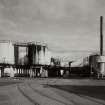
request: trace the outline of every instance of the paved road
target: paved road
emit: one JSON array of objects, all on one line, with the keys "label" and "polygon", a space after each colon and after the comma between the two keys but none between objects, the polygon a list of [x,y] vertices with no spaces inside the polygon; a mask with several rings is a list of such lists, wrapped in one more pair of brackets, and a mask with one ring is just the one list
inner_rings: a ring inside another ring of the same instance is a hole
[{"label": "paved road", "polygon": [[36,79],[32,79],[16,80],[11,79],[9,80],[0,80],[0,105],[105,105],[105,80],[101,80],[83,79],[55,79],[40,78]]}]

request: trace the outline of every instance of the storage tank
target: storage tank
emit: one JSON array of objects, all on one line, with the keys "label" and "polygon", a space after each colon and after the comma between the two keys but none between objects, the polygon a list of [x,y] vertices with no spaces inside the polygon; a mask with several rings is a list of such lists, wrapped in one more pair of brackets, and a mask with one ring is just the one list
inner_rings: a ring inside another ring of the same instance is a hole
[{"label": "storage tank", "polygon": [[45,62],[45,50],[46,46],[41,45],[40,47],[39,56],[39,64],[43,64],[44,66]]},{"label": "storage tank", "polygon": [[36,48],[36,62],[37,64],[41,64],[41,45],[38,45],[37,43]]},{"label": "storage tank", "polygon": [[0,41],[0,63],[14,64],[14,46],[12,42],[10,41]]},{"label": "storage tank", "polygon": [[28,63],[28,46],[27,45],[19,44],[15,44],[14,46],[15,52],[14,50],[15,56],[15,64],[20,65],[27,65]]},{"label": "storage tank", "polygon": [[36,55],[37,53],[36,58],[36,60],[38,55],[38,64],[47,65],[49,65],[51,60],[51,55],[50,51],[49,51],[47,46],[44,44],[40,44],[42,45],[37,45],[36,53],[37,51]]},{"label": "storage tank", "polygon": [[31,65],[38,64],[38,56],[37,45],[33,44],[29,44],[28,47],[28,52],[29,64]]},{"label": "storage tank", "polygon": [[99,66],[99,73],[103,75],[104,77],[105,75],[105,56],[97,56],[97,62]]},{"label": "storage tank", "polygon": [[28,55],[30,64],[44,64],[43,61],[44,63],[43,59],[44,55],[43,46],[35,43],[34,45],[34,43],[32,44],[31,44],[28,46],[29,52],[28,54],[30,55]]},{"label": "storage tank", "polygon": [[51,53],[47,46],[45,48],[45,63],[46,65],[50,65],[51,61]]},{"label": "storage tank", "polygon": [[34,49],[34,45],[28,45],[28,55],[29,61],[29,65],[32,65],[33,63],[33,55]]},{"label": "storage tank", "polygon": [[98,55],[92,55],[90,56],[89,57],[89,64],[94,70],[98,72],[99,70],[99,68],[97,60]]},{"label": "storage tank", "polygon": [[36,43],[32,43],[31,45],[30,43],[28,47],[29,51],[28,49],[29,53],[28,51],[29,63],[32,64],[39,64],[44,65],[47,64],[45,65],[50,64],[50,60],[51,58],[50,54],[51,56],[50,52],[48,50],[47,46],[44,44]]},{"label": "storage tank", "polygon": [[95,55],[93,55],[89,57],[89,64],[96,72],[97,70],[97,73],[104,75],[105,75],[105,56]]}]

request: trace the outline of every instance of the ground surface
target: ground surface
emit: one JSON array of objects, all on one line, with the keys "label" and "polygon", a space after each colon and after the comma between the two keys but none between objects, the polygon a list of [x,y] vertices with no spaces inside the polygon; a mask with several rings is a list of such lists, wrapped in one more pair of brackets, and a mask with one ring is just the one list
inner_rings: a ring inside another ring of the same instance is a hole
[{"label": "ground surface", "polygon": [[0,79],[0,105],[105,105],[105,80],[101,80],[85,79],[61,79],[55,78],[57,79],[47,78],[28,79],[11,79],[7,78],[9,79]]}]

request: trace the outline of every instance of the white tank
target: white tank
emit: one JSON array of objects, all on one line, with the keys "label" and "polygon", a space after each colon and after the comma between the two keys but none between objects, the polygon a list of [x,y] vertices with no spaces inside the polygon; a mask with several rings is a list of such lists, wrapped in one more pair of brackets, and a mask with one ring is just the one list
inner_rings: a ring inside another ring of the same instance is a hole
[{"label": "white tank", "polygon": [[103,75],[105,75],[105,56],[97,56],[96,60],[97,60],[99,67],[99,72]]},{"label": "white tank", "polygon": [[18,59],[18,64],[25,65],[23,64],[28,64],[28,55],[27,57],[28,53],[27,55],[28,52],[27,47],[23,47],[19,46]]},{"label": "white tank", "polygon": [[38,47],[39,46],[35,45],[35,49],[34,56],[35,54],[34,59],[34,64],[39,64],[39,56]]},{"label": "white tank", "polygon": [[50,60],[49,62],[50,57],[49,59],[49,53],[47,48],[46,45],[40,44],[34,44],[31,46],[30,44],[30,48],[29,51],[30,49],[29,53],[30,51],[29,56],[30,54],[32,64],[43,64],[41,65],[49,64]]},{"label": "white tank", "polygon": [[11,41],[1,41],[0,44],[0,63],[3,63],[14,64],[14,46]]},{"label": "white tank", "polygon": [[41,45],[40,48],[41,46],[41,50],[39,52],[39,64],[46,65],[50,65],[51,57],[51,53],[48,49],[47,46],[45,46]]},{"label": "white tank", "polygon": [[49,51],[47,47],[45,49],[45,61],[44,61],[46,65],[50,65],[51,61],[51,52]]},{"label": "white tank", "polygon": [[32,64],[39,64],[46,65],[44,64],[49,65],[50,64],[51,56],[51,54],[48,49],[46,45],[45,44],[37,43],[32,43],[34,42],[30,43],[29,42],[28,51],[29,63]]},{"label": "white tank", "polygon": [[39,64],[45,64],[45,55],[44,46],[41,46],[41,49],[39,53]]}]

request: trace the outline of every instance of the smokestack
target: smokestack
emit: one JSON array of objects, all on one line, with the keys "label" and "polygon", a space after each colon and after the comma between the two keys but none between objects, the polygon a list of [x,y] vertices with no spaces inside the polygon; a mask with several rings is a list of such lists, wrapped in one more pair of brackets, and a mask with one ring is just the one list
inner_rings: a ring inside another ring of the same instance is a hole
[{"label": "smokestack", "polygon": [[100,54],[102,57],[103,53],[103,16],[100,16]]}]

